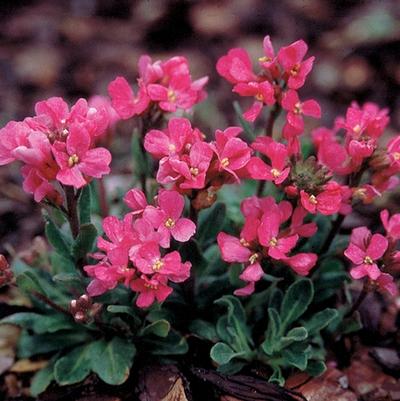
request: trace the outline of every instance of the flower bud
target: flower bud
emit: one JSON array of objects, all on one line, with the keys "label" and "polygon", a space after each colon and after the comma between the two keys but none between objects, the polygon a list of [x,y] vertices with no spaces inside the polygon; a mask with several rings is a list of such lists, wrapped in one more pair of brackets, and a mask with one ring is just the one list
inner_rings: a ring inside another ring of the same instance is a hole
[{"label": "flower bud", "polygon": [[0,254],[0,287],[4,286],[8,284],[12,281],[13,277],[13,274],[10,268],[9,264],[4,256]]},{"label": "flower bud", "polygon": [[70,311],[74,319],[78,323],[88,323],[92,321],[95,316],[99,311],[101,309],[101,305],[97,303],[93,303],[91,298],[87,294],[83,294],[77,299],[73,299],[70,303]]}]

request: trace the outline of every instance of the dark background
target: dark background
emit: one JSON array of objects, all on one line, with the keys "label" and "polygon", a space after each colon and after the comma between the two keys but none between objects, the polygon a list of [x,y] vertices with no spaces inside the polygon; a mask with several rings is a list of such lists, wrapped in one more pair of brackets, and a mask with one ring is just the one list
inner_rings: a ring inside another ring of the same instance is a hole
[{"label": "dark background", "polygon": [[[206,131],[224,127],[235,122],[231,101],[237,96],[230,93],[231,86],[217,76],[215,69],[216,60],[230,48],[237,46],[246,47],[254,58],[262,56],[262,38],[267,34],[271,35],[275,49],[301,38],[310,45],[309,55],[316,55],[315,67],[301,93],[304,98],[313,97],[320,101],[323,111],[323,124],[331,125],[336,115],[344,113],[348,104],[354,99],[361,102],[370,100],[390,109],[392,131],[400,128],[400,1],[267,0],[197,1],[133,0],[1,0],[0,5],[0,122],[2,126],[11,119],[20,119],[33,114],[35,101],[54,96],[64,96],[69,102],[95,94],[106,94],[107,84],[119,74],[134,82],[138,57],[146,52],[155,59],[184,54],[190,61],[193,78],[210,75],[209,98],[196,110],[195,123]],[[24,248],[33,236],[41,233],[42,227],[38,208],[20,187],[19,166],[0,167],[0,251]]]}]

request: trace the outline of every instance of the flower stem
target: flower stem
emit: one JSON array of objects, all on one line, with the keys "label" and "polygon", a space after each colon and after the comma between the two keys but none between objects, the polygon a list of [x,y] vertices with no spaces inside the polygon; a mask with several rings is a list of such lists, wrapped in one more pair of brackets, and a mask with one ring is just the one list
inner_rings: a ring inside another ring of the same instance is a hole
[{"label": "flower stem", "polygon": [[322,254],[321,255],[326,253],[328,251],[331,244],[333,240],[338,233],[344,220],[346,216],[340,214],[333,223],[330,231],[325,241],[324,242],[320,252]]},{"label": "flower stem", "polygon": [[354,312],[358,310],[358,309],[361,305],[367,296],[370,291],[370,289],[369,282],[365,280],[364,285],[357,299],[354,303],[349,311],[349,312],[346,313],[345,317],[349,317],[349,316],[353,315]]},{"label": "flower stem", "polygon": [[71,186],[66,186],[64,187],[66,198],[68,215],[68,219],[72,234],[74,240],[78,236],[80,229],[79,217],[78,214],[77,203],[79,195],[79,191],[75,194],[74,188]]},{"label": "flower stem", "polygon": [[99,179],[98,181],[99,185],[99,196],[100,212],[102,217],[104,218],[109,215],[109,209],[107,200],[107,196],[105,184],[103,179]]},{"label": "flower stem", "polygon": [[61,313],[71,316],[70,312],[66,309],[55,303],[44,295],[36,291],[32,291],[31,294],[36,298],[45,303],[53,309]]}]

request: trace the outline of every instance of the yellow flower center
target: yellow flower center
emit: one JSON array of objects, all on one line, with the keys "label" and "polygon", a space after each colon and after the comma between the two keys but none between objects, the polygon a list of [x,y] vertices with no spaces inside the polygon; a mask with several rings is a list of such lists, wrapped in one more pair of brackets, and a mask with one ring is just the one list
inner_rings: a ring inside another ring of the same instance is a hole
[{"label": "yellow flower center", "polygon": [[359,134],[361,130],[361,126],[358,124],[353,127],[353,132],[357,134]]},{"label": "yellow flower center", "polygon": [[317,199],[314,195],[310,195],[309,200],[310,203],[314,205],[316,205],[318,203]]},{"label": "yellow flower center", "polygon": [[153,265],[152,267],[153,271],[159,271],[163,266],[164,264],[159,258]]},{"label": "yellow flower center", "polygon": [[292,69],[290,71],[290,75],[295,76],[297,75],[300,70],[300,66],[301,68],[300,64],[295,64],[297,65],[294,65]]},{"label": "yellow flower center", "polygon": [[274,178],[278,178],[281,174],[282,173],[278,170],[274,168],[272,168],[270,172],[271,172],[271,173]]},{"label": "yellow flower center", "polygon": [[269,242],[269,246],[274,247],[278,244],[278,242],[277,238],[273,237]]},{"label": "yellow flower center", "polygon": [[69,157],[68,162],[68,166],[71,167],[72,167],[79,163],[79,157],[75,154],[73,154],[73,155]]},{"label": "yellow flower center", "polygon": [[159,287],[156,285],[150,284],[148,283],[144,283],[144,287],[151,289],[157,290],[156,289]]},{"label": "yellow flower center", "polygon": [[365,264],[372,265],[374,263],[371,257],[369,256],[365,256],[363,261]]},{"label": "yellow flower center", "polygon": [[264,96],[261,94],[259,93],[255,95],[255,99],[259,101],[263,101],[264,100]]},{"label": "yellow flower center", "polygon": [[271,58],[270,58],[266,56],[261,56],[263,57],[259,57],[258,60],[260,62],[267,62],[271,61]]},{"label": "yellow flower center", "polygon": [[175,102],[177,97],[174,91],[172,90],[168,90],[167,97],[168,95],[168,100],[171,102]]},{"label": "yellow flower center", "polygon": [[297,102],[294,107],[294,113],[297,114],[301,114],[302,112],[302,106],[301,102]]},{"label": "yellow flower center", "polygon": [[176,146],[173,144],[169,144],[168,146],[168,150],[171,152],[175,152],[176,150]]},{"label": "yellow flower center", "polygon": [[400,159],[400,152],[395,152],[391,155],[393,155],[394,160],[396,160],[396,161]]},{"label": "yellow flower center", "polygon": [[249,260],[250,264],[254,264],[257,260],[259,256],[257,253],[252,254],[249,258]]},{"label": "yellow flower center", "polygon": [[250,246],[249,242],[247,241],[243,238],[241,238],[240,241],[241,244],[246,247]]},{"label": "yellow flower center", "polygon": [[358,188],[354,191],[353,196],[354,198],[359,199],[365,199],[366,195],[366,189],[364,188]]},{"label": "yellow flower center", "polygon": [[168,228],[170,228],[174,227],[175,223],[175,222],[172,218],[168,218],[165,222],[165,226]]},{"label": "yellow flower center", "polygon": [[223,158],[221,161],[221,166],[225,168],[229,165],[229,159],[227,158]]},{"label": "yellow flower center", "polygon": [[195,177],[199,174],[199,172],[198,168],[194,167],[191,167],[190,170],[191,175]]}]

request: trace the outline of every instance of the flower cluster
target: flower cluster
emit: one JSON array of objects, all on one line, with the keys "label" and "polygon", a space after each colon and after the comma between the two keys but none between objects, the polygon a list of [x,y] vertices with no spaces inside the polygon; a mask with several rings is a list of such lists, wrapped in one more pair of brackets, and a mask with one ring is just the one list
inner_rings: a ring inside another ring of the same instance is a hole
[{"label": "flower cluster", "polygon": [[378,233],[374,234],[365,226],[353,229],[351,236],[349,245],[343,254],[354,264],[350,271],[351,278],[358,279],[368,277],[371,283],[375,285],[380,291],[386,291],[392,295],[397,295],[398,291],[392,275],[394,273],[398,273],[400,264],[400,253],[397,249],[397,244],[400,239],[400,213],[390,216],[387,210],[381,211],[381,220],[386,232],[386,237]]},{"label": "flower cluster", "polygon": [[317,227],[315,223],[302,223],[308,211],[299,206],[294,209],[288,200],[278,203],[271,197],[260,198],[252,197],[244,200],[241,205],[241,209],[245,222],[240,234],[240,239],[223,232],[219,233],[217,240],[224,261],[231,263],[236,262],[242,263],[246,266],[239,277],[248,284],[234,293],[238,295],[249,295],[255,291],[255,283],[263,277],[263,265],[268,268],[275,263],[280,262],[291,267],[299,275],[306,276],[315,265],[318,255],[311,253],[292,253],[300,238],[308,238],[316,233]]},{"label": "flower cluster", "polygon": [[222,131],[217,129],[214,141],[206,142],[205,137],[197,128],[192,128],[190,121],[184,118],[171,118],[168,123],[168,127],[164,130],[151,130],[145,135],[144,147],[154,158],[159,159],[159,166],[156,178],[161,185],[173,185],[174,189],[180,192],[189,194],[194,190],[205,190],[214,192],[225,183],[240,182],[240,178],[248,176],[247,165],[251,158],[252,150],[246,142],[237,136],[243,131],[240,127],[230,127]]},{"label": "flower cluster", "polygon": [[148,307],[156,300],[160,302],[164,301],[172,292],[169,282],[179,283],[185,281],[190,275],[191,262],[182,262],[179,251],[165,252],[170,247],[172,238],[179,242],[186,242],[192,237],[196,229],[195,224],[189,219],[182,217],[184,206],[184,197],[175,191],[161,190],[157,197],[157,206],[148,205],[144,193],[137,189],[133,189],[126,194],[124,201],[132,211],[121,220],[114,216],[106,217],[103,221],[103,229],[108,239],[100,237],[97,244],[100,251],[92,256],[98,260],[98,264],[85,266],[85,270],[89,276],[93,278],[87,289],[89,296],[97,296],[114,288],[119,284],[123,284],[139,294],[136,301],[138,307]]},{"label": "flower cluster", "polygon": [[61,196],[58,190],[57,182],[64,185],[80,188],[87,184],[92,178],[99,178],[110,172],[111,153],[106,149],[101,147],[96,147],[96,140],[107,130],[109,123],[109,115],[104,107],[89,107],[85,100],[81,99],[69,110],[68,105],[60,98],[55,97],[37,103],[35,109],[36,115],[19,122],[12,121],[0,130],[0,165],[4,165],[19,159],[24,164],[21,171],[24,179],[23,187],[26,192],[34,194],[34,199],[39,202],[46,198],[55,203],[61,203]]},{"label": "flower cluster", "polygon": [[206,94],[203,88],[208,81],[208,77],[203,77],[197,80],[192,81],[190,74],[188,61],[185,57],[177,56],[165,61],[157,61],[153,62],[149,56],[145,55],[140,57],[138,64],[139,77],[137,80],[138,89],[136,95],[125,78],[119,76],[109,84],[109,92],[112,99],[112,104],[122,119],[128,119],[136,115],[140,115],[146,111],[153,105],[157,105],[160,110],[164,112],[174,112],[179,109],[188,110],[205,98]]},{"label": "flower cluster", "polygon": [[244,97],[252,97],[254,101],[251,107],[242,115],[245,119],[252,122],[257,119],[265,105],[269,106],[274,105],[282,108],[287,112],[285,124],[282,133],[287,140],[292,143],[292,149],[299,150],[298,137],[304,130],[303,116],[308,116],[316,118],[321,118],[321,110],[319,104],[313,99],[301,101],[297,92],[304,84],[307,76],[311,72],[314,60],[314,56],[303,60],[308,49],[306,43],[300,40],[280,49],[276,55],[271,43],[270,36],[265,36],[263,45],[265,54],[258,59],[260,70],[258,74],[253,73],[251,60],[246,50],[239,48],[231,49],[228,54],[220,58],[217,63],[217,72],[234,86],[232,91]]}]

